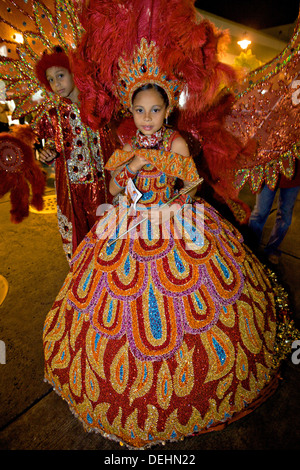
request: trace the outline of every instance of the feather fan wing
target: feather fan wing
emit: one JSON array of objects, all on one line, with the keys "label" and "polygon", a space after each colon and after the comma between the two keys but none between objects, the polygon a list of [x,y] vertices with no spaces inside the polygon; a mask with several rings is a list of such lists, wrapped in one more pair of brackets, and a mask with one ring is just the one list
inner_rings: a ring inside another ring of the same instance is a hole
[{"label": "feather fan wing", "polygon": [[56,44],[64,48],[66,52],[76,47],[83,31],[78,19],[78,13],[76,5],[70,0],[52,0],[47,2],[47,7],[44,1],[30,0],[26,2],[19,0],[2,0],[4,4],[1,14],[0,21],[1,32],[0,43],[2,55],[0,57],[0,79],[5,82],[6,100],[14,100],[16,106],[13,113],[13,118],[18,119],[32,113],[34,118],[32,124],[34,128],[40,119],[46,111],[57,104],[55,95],[42,89],[35,75],[34,66],[37,61],[45,50],[50,51]]},{"label": "feather fan wing", "polygon": [[281,174],[290,179],[294,175],[295,159],[300,157],[299,151],[300,147],[300,115],[299,111],[300,95],[300,63],[299,59],[300,51],[300,32],[299,19],[293,36],[286,48],[276,57],[268,63],[249,73],[236,97],[231,111],[225,119],[224,125],[227,130],[244,144],[251,139],[256,141],[256,147],[254,151],[246,156],[239,156],[235,163],[235,186],[240,190],[247,181],[253,193],[259,191],[264,182],[273,190]]}]

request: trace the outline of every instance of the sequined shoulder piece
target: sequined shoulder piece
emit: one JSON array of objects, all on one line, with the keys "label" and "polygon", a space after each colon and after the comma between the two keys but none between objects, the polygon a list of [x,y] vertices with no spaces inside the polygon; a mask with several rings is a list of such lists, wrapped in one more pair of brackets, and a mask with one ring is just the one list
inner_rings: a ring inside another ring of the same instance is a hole
[{"label": "sequined shoulder piece", "polygon": [[106,163],[105,168],[110,171],[114,170],[124,163],[125,163],[132,159],[134,155],[139,155],[145,159],[159,170],[170,176],[178,177],[183,180],[192,182],[197,180],[199,177],[193,158],[190,156],[186,157],[173,152],[163,150],[145,149],[138,149],[132,151],[116,150],[112,155],[108,162]]}]

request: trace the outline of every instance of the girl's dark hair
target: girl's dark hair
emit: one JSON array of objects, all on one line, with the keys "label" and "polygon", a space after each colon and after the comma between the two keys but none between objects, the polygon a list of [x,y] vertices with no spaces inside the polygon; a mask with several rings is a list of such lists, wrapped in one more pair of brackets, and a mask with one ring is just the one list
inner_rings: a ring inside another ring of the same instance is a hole
[{"label": "girl's dark hair", "polygon": [[153,89],[157,91],[161,96],[162,97],[166,107],[170,106],[169,105],[169,101],[168,96],[164,89],[158,85],[154,83],[149,83],[144,85],[143,85],[134,91],[133,95],[132,96],[132,103],[133,103],[136,96],[139,92],[144,91],[151,89]]}]

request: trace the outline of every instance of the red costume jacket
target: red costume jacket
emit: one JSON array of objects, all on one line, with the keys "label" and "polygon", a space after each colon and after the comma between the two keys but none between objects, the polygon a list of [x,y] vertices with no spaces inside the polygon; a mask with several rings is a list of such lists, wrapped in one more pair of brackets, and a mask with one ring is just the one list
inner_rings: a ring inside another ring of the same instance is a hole
[{"label": "red costume jacket", "polygon": [[70,260],[78,245],[93,226],[97,219],[96,211],[99,205],[107,203],[111,201],[108,191],[109,173],[104,170],[104,165],[116,147],[116,141],[111,130],[107,126],[95,131],[81,123],[80,110],[77,104],[72,103],[67,99],[62,99],[58,107],[52,109],[41,119],[38,130],[39,139],[45,139],[45,143],[52,146],[58,152],[55,161],[55,183],[56,191],[58,224],[64,247],[68,260]]}]

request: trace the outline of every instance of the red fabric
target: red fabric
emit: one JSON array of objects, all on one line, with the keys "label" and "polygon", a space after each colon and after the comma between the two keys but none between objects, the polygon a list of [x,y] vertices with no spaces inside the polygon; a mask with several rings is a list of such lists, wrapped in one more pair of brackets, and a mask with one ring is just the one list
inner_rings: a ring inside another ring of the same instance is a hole
[{"label": "red fabric", "polygon": [[292,179],[289,179],[281,175],[279,181],[279,188],[290,188],[298,186],[300,186],[300,169],[299,160],[295,160],[295,170],[294,175]]},{"label": "red fabric", "polygon": [[199,21],[192,0],[173,0],[172,5],[166,0],[132,0],[125,2],[120,0],[108,1],[90,0],[88,6],[84,7],[80,18],[85,31],[80,43],[72,56],[72,66],[75,82],[80,92],[80,100],[82,104],[82,119],[93,128],[110,120],[121,107],[115,93],[115,87],[117,83],[118,61],[121,56],[130,59],[133,51],[143,37],[149,41],[155,41],[160,51],[159,62],[165,75],[174,76],[187,84],[189,91],[186,104],[187,111],[193,115],[201,112],[214,103],[218,95],[220,88],[232,84],[237,78],[233,68],[220,62],[218,58],[220,50],[228,40],[227,33],[217,30],[212,23],[206,20]]},{"label": "red fabric", "polygon": [[[79,108],[73,106],[70,100],[61,100],[60,105],[57,109],[53,109],[41,120],[38,132],[40,138],[53,142],[58,153],[55,163],[55,174],[59,229],[67,256],[70,260],[78,245],[97,220],[97,209],[100,204],[110,203],[112,199],[108,190],[110,174],[103,169],[104,175],[96,170],[91,148],[93,144],[90,139],[86,149],[88,153],[86,160],[91,166],[94,182],[90,181],[90,174],[85,174],[81,178],[80,171],[76,174],[76,167],[72,173],[73,164],[68,168],[69,161],[81,152],[81,144],[86,145],[84,136],[89,132],[80,120]],[[104,165],[117,145],[112,134],[108,128],[98,130]],[[79,119],[77,126],[73,130],[72,117],[74,109]],[[77,178],[75,183],[73,177]],[[70,252],[70,241],[72,245]]]}]

